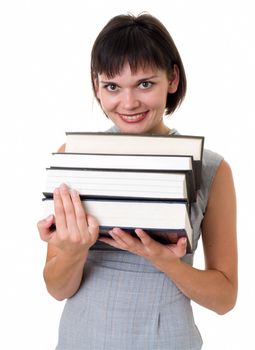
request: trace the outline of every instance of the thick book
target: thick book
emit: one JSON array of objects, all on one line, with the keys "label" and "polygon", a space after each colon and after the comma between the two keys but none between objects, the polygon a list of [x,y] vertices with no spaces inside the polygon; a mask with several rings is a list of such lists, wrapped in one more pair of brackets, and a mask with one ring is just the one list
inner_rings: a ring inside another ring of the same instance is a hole
[{"label": "thick book", "polygon": [[85,198],[107,197],[118,198],[132,198],[156,200],[177,200],[189,202],[193,202],[197,199],[191,172],[184,172],[180,173],[172,172],[155,172],[128,170],[103,170],[71,168],[47,168],[46,183],[44,193],[47,197],[47,193],[52,193],[56,187],[58,187],[63,183],[76,190]]},{"label": "thick book", "polygon": [[[176,243],[180,237],[187,237],[187,253],[192,252],[192,240],[193,232],[188,211],[187,203],[170,201],[147,201],[125,200],[87,199],[82,201],[86,212],[96,217],[99,223],[100,229],[100,235],[105,236],[109,236],[108,231],[115,227],[120,228],[135,236],[134,228],[140,228],[147,232],[153,239],[163,244],[167,244]],[[50,196],[44,199],[45,215],[49,215],[54,213],[54,203]],[[105,245],[99,241],[93,249],[105,249]],[[112,249],[109,245],[106,249]]]},{"label": "thick book", "polygon": [[126,154],[155,155],[160,156],[164,155],[181,156],[189,156],[193,157],[194,170],[196,185],[196,189],[200,188],[201,178],[202,157],[203,155],[204,137],[200,136],[169,135],[165,136],[159,135],[125,134],[117,133],[88,132],[66,132],[66,146],[65,151],[68,153],[83,153],[106,154],[117,154],[121,155]]}]

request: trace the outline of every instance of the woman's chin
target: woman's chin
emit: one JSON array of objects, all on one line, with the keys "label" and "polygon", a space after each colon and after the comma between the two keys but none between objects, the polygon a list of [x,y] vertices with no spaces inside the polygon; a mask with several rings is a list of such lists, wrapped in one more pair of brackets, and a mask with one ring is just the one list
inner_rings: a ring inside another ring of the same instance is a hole
[{"label": "woman's chin", "polygon": [[145,128],[142,128],[137,126],[131,125],[133,126],[129,126],[125,127],[127,126],[117,127],[120,129],[121,133],[139,134],[149,133],[148,132]]}]

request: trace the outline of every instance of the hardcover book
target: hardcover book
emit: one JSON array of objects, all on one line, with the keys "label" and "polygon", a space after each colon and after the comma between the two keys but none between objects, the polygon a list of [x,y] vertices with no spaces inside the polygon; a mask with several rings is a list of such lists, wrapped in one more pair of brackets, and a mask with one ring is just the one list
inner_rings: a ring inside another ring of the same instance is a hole
[{"label": "hardcover book", "polygon": [[156,135],[124,134],[117,133],[73,132],[66,132],[66,146],[65,151],[68,153],[83,153],[106,154],[117,154],[121,155],[126,154],[155,155],[160,156],[164,155],[181,156],[191,156],[193,159],[195,180],[196,182],[196,189],[199,189],[201,181],[201,171],[204,141],[204,137],[200,136],[166,135],[168,136]]},{"label": "hardcover book", "polygon": [[178,200],[189,202],[194,202],[196,199],[196,194],[192,174],[191,172],[184,172],[180,173],[172,172],[154,172],[130,170],[105,170],[66,168],[47,168],[46,184],[44,194],[53,193],[54,189],[63,183],[67,184],[70,188],[76,189],[80,194],[86,198],[106,197],[125,198],[155,199]]},{"label": "hardcover book", "polygon": [[[182,202],[166,201],[148,201],[126,200],[96,199],[86,199],[81,201],[86,211],[86,212],[96,217],[100,226],[100,235],[109,236],[108,231],[115,227],[121,228],[135,236],[134,229],[139,228],[144,230],[154,239],[164,244],[176,243],[180,237],[187,237],[187,252],[192,252],[192,236],[193,232],[189,216],[187,204]],[[45,215],[49,215],[54,213],[54,205],[51,195],[44,199]],[[105,245],[98,241],[97,248],[101,247],[105,248]],[[109,250],[113,247],[107,246]]]}]

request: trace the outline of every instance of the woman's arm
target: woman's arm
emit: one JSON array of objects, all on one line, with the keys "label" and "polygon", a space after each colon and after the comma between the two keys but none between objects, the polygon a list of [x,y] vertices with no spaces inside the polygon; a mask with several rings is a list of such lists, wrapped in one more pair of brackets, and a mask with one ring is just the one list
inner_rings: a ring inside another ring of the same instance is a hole
[{"label": "woman's arm", "polygon": [[179,261],[178,268],[166,270],[166,272],[174,281],[186,296],[200,304],[221,314],[225,313],[233,308],[235,304],[237,295],[237,254],[236,231],[236,202],[235,193],[231,169],[225,161],[222,162],[217,172],[210,191],[208,203],[202,227],[202,235],[205,259],[205,271],[195,269]]},{"label": "woman's arm", "polygon": [[70,256],[66,254],[62,253],[61,249],[58,249],[51,244],[48,244],[47,256],[46,263],[44,269],[44,278],[48,292],[56,299],[60,301],[70,297],[75,294],[79,287],[82,279],[84,266],[87,257],[87,253],[85,251],[83,256]]},{"label": "woman's arm", "polygon": [[[66,185],[62,185],[54,191],[54,204],[55,216],[51,215],[46,219],[39,221],[37,225],[42,240],[48,242],[47,256],[44,271],[44,277],[47,288],[50,294],[57,299],[60,300],[71,297],[79,288],[83,274],[84,265],[86,261],[89,249],[97,240],[99,229],[97,221],[91,216],[86,214],[83,207],[77,192],[69,190]],[[65,148],[64,144],[58,151],[63,152]],[[53,223],[56,228],[54,231],[51,230]]]},{"label": "woman's arm", "polygon": [[[96,241],[98,236],[99,228],[98,224],[94,217],[86,214],[79,197],[78,193],[74,191],[69,191],[66,185],[61,185],[60,188],[55,189],[54,194],[54,199],[55,219],[53,215],[47,219],[38,222],[38,229],[43,240],[48,242],[48,249],[46,262],[44,270],[44,277],[48,291],[54,297],[59,300],[71,297],[78,289],[82,278],[84,265],[86,261],[89,249]],[[52,232],[50,228],[52,224],[55,224],[56,230]]]},{"label": "woman's arm", "polygon": [[152,239],[142,230],[136,230],[138,236],[140,237],[141,241],[134,238],[119,229],[114,229],[111,233],[113,240],[107,239],[102,240],[116,247],[128,250],[144,257],[173,280],[178,287],[186,296],[199,304],[220,314],[224,314],[233,308],[235,304],[237,295],[237,255],[236,232],[236,202],[235,193],[231,169],[224,160],[219,167],[210,190],[208,204],[202,226],[202,235],[205,259],[205,270],[200,270],[195,268],[184,262],[180,259],[185,253],[185,240],[181,239],[178,241],[177,245],[163,246]]}]

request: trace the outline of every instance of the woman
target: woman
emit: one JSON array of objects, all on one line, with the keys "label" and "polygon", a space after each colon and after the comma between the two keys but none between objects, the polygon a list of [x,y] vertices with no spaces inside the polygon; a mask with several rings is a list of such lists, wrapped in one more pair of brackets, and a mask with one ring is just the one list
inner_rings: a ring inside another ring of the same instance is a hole
[{"label": "woman", "polygon": [[[186,254],[186,241],[182,238],[174,245],[164,246],[150,238],[142,229],[136,229],[137,239],[116,227],[110,233],[111,238],[99,238],[104,242],[122,251],[89,251],[97,239],[99,230],[96,218],[85,213],[77,192],[62,185],[54,191],[55,214],[37,223],[41,238],[49,244],[44,272],[44,276],[48,292],[58,300],[67,299],[60,324],[57,349],[96,350],[124,349],[197,350],[202,348],[202,340],[194,321],[190,300],[223,315],[235,306],[237,291],[236,205],[234,186],[230,167],[221,156],[205,149],[203,158],[201,187],[198,193],[196,203],[192,204],[191,217],[195,239],[195,249],[201,234],[205,259],[205,270],[192,268],[193,254]],[[94,93],[103,111],[114,124],[110,131],[124,133],[172,135],[178,132],[174,129],[169,129],[163,122],[163,114],[171,114],[182,103],[186,90],[186,76],[179,53],[168,31],[156,18],[146,14],[137,17],[130,15],[122,15],[112,18],[100,32],[93,46],[91,58],[91,76]],[[52,223],[57,229],[51,232]],[[59,149],[64,152],[65,145]]]}]

